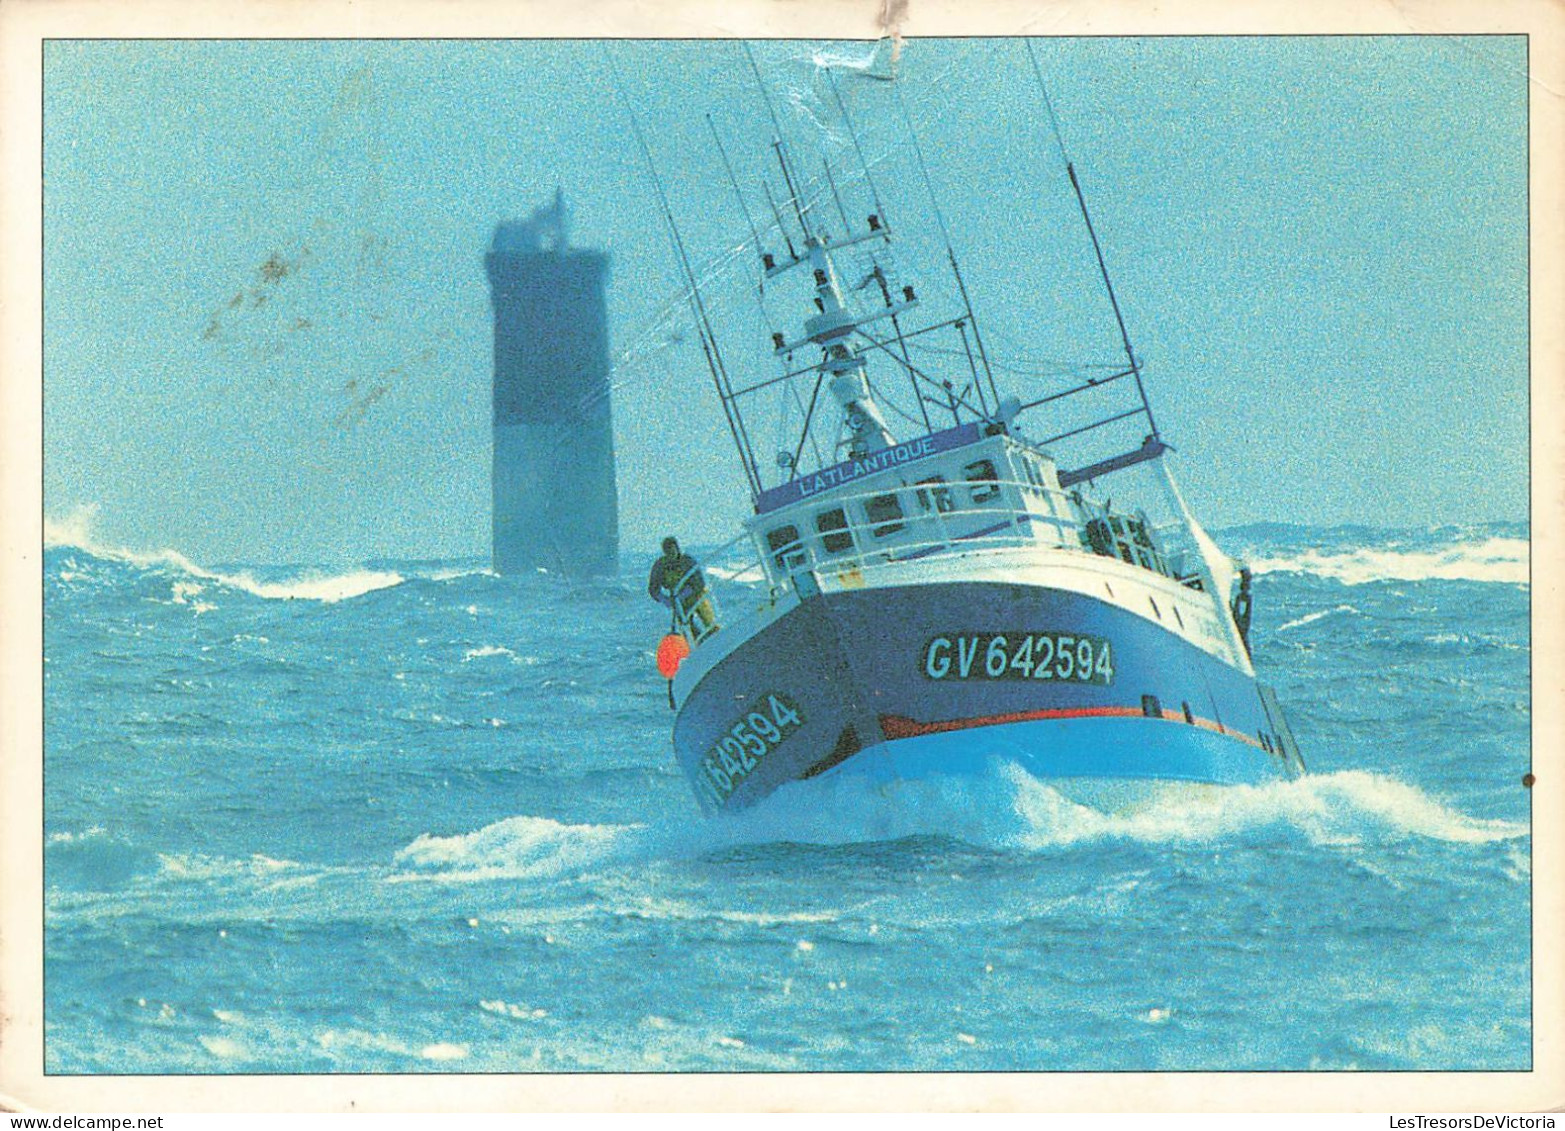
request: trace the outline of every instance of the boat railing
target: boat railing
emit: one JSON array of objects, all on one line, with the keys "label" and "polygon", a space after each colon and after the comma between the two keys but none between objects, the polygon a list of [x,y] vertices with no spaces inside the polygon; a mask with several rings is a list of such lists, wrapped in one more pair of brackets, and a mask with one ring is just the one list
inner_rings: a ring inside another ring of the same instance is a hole
[{"label": "boat railing", "polygon": [[[1079,524],[1069,492],[1022,480],[986,479],[951,483],[912,485],[822,496],[807,517],[773,514],[753,525],[753,536],[708,572],[719,582],[750,590],[766,590],[770,601],[802,575],[841,576],[911,560],[1007,551],[1035,545],[1080,550]],[[791,537],[777,539],[777,532],[791,530]]]},{"label": "boat railing", "polygon": [[674,630],[683,635],[693,645],[698,645],[719,628],[716,599],[709,585],[702,584],[699,588],[690,584],[692,580],[701,577],[700,566],[693,566],[677,583],[672,597]]},{"label": "boat railing", "polygon": [[[1079,492],[1021,479],[994,479],[918,484],[823,495],[805,513],[774,512],[751,523],[752,536],[708,569],[709,578],[738,609],[753,602],[763,609],[791,587],[807,595],[824,577],[848,587],[863,582],[865,574],[914,560],[935,563],[947,557],[1014,553],[1024,549],[1056,549],[1093,555],[1086,538],[1086,519],[1098,515],[1082,509]],[[1151,549],[1127,559],[1117,548],[1109,555],[1188,584],[1169,567],[1169,555]],[[680,629],[695,644],[715,631],[716,617],[681,618]],[[1145,524],[1159,545],[1178,523],[1157,525]],[[778,532],[792,530],[791,538],[775,539]]]}]

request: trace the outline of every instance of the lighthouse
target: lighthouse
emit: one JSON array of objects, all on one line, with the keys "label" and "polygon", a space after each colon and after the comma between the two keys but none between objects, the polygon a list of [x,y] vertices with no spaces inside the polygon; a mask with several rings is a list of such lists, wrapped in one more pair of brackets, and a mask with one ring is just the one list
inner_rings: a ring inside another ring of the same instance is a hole
[{"label": "lighthouse", "polygon": [[486,261],[494,319],[492,517],[493,566],[502,575],[544,571],[572,577],[609,576],[617,573],[618,525],[605,296],[608,257],[601,252],[569,247],[564,196],[557,188],[552,204],[534,211],[526,220],[502,222],[496,227]]}]

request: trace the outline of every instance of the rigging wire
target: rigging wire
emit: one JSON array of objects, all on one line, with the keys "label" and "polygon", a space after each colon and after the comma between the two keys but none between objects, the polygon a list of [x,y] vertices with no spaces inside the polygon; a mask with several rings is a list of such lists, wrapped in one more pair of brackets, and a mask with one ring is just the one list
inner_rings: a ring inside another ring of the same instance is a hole
[{"label": "rigging wire", "polygon": [[1134,354],[1122,313],[1109,274],[1099,241],[1088,210],[1083,192],[1073,166],[1066,152],[1031,39],[1027,38],[1024,42],[1037,84],[1047,109],[1056,142],[1065,161],[1067,174],[1077,199],[1097,260],[1104,285],[1120,332],[1123,346],[1153,439],[1158,438],[1159,433],[1142,381],[1139,364]]},{"label": "rigging wire", "polygon": [[[948,259],[968,315],[968,320],[973,326],[975,342],[997,406],[1000,399],[988,361],[976,320],[944,218],[939,206],[915,126],[901,93],[900,85],[894,85],[895,99],[906,124],[927,193],[945,244]],[[983,394],[980,386],[979,395],[982,401]]]},{"label": "rigging wire", "polygon": [[877,214],[883,223],[887,223],[885,213],[873,180],[857,132],[848,113],[835,78],[834,70],[828,66],[826,70],[827,79],[840,115],[849,133]]},{"label": "rigging wire", "polygon": [[629,116],[632,127],[659,201],[668,232],[690,288],[690,300],[697,318],[701,342],[726,417],[753,493],[759,495],[761,487],[742,421],[730,403],[731,389],[725,389],[726,375],[696,279],[651,153],[608,46],[605,42],[602,46],[603,55],[614,83]]},{"label": "rigging wire", "polygon": [[757,256],[761,251],[761,241],[755,224],[744,197],[740,190],[727,154],[710,114],[706,114],[706,120],[731,185],[749,227]]},{"label": "rigging wire", "polygon": [[1052,133],[1062,160],[1067,169],[1072,166],[1063,141],[1058,121],[1041,72],[1030,37],[1025,42],[1034,75],[1046,110]]}]

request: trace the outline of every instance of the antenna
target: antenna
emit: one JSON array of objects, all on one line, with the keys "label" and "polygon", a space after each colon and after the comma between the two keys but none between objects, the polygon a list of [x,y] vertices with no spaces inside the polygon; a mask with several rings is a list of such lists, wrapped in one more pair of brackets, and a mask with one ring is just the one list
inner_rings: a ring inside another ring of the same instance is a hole
[{"label": "antenna", "polygon": [[843,224],[845,233],[851,230],[851,226],[828,161],[823,158],[823,165],[825,176],[829,186]]},{"label": "antenna", "polygon": [[748,41],[741,41],[741,46],[751,67],[774,129],[773,148],[777,155],[786,187],[788,191],[806,243],[813,237],[806,216],[808,208],[795,184],[787,159],[787,147],[774,106]]},{"label": "antenna", "polygon": [[751,67],[774,129],[774,136],[780,139],[782,131],[772,102],[761,75],[748,41],[741,41],[741,47]]},{"label": "antenna", "polygon": [[762,179],[762,186],[768,202],[774,214],[774,219],[788,249],[790,259],[796,261],[800,258],[792,243],[791,239],[783,222],[782,216],[775,199],[772,194],[769,183]]},{"label": "antenna", "polygon": [[1108,297],[1120,332],[1129,367],[1136,384],[1153,438],[1158,440],[1159,434],[1143,385],[1139,365],[1134,354],[1123,317],[1077,175],[1066,151],[1031,39],[1024,40],[1038,88],[1047,111],[1056,143],[1066,166],[1067,174],[1077,199],[1095,254]]},{"label": "antenna", "polygon": [[886,223],[886,215],[876,189],[855,128],[841,96],[833,71],[828,67],[826,71],[829,84],[840,115],[848,130],[861,165],[876,211],[882,223]]},{"label": "antenna", "polygon": [[977,323],[948,231],[934,191],[916,129],[901,93],[900,85],[893,84],[893,88],[896,100],[911,138],[921,174],[946,247],[948,258],[974,333],[974,338],[985,373],[988,379],[997,405],[1000,399],[978,328]]},{"label": "antenna", "polygon": [[761,493],[760,481],[743,423],[731,403],[732,391],[698,285],[664,189],[640,125],[608,46],[603,43],[603,55],[617,91],[626,110],[657,197],[666,227],[684,275],[704,354],[744,468],[753,499]]},{"label": "antenna", "polygon": [[706,118],[732,188],[751,231],[757,256],[763,253],[759,234],[744,197],[736,181],[728,156],[715,127],[710,114]]}]

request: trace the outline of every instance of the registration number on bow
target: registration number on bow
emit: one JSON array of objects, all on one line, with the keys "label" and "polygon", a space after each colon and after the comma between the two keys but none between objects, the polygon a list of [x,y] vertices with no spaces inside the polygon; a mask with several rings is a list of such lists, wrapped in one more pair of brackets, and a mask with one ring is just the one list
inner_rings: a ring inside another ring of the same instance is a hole
[{"label": "registration number on bow", "polygon": [[706,789],[709,799],[719,804],[725,800],[765,757],[803,724],[804,720],[797,706],[787,696],[780,693],[768,693],[760,698],[735,722],[702,759],[699,767],[698,780]]},{"label": "registration number on bow", "polygon": [[952,634],[935,637],[925,647],[922,660],[923,673],[932,680],[1047,680],[1109,685],[1114,674],[1111,640],[1104,637],[1051,632],[1033,632]]}]

